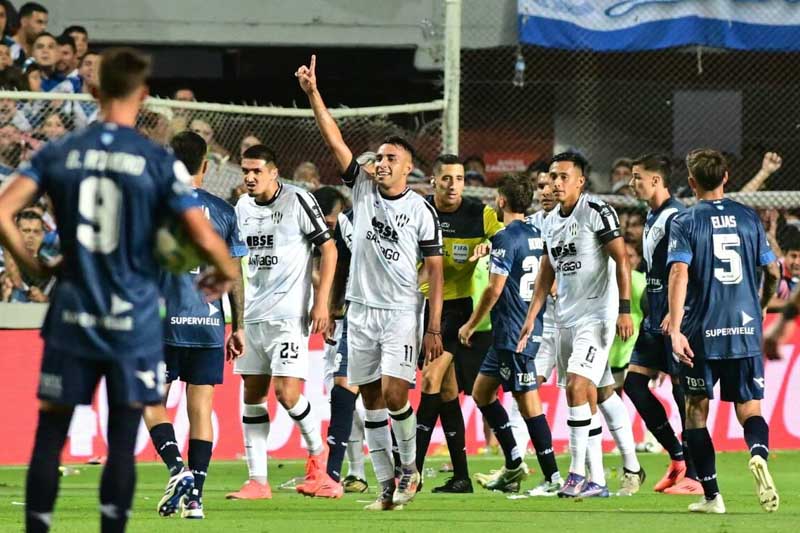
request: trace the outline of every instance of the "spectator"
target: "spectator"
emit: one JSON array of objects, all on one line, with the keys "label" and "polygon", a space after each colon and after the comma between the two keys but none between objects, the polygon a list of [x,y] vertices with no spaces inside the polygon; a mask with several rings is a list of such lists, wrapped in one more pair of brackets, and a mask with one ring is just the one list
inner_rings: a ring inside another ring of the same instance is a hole
[{"label": "spectator", "polygon": [[[96,97],[98,88],[100,55],[92,51],[87,51],[83,56],[80,61],[78,72],[81,79],[81,91],[85,94],[89,94]],[[82,127],[97,120],[99,109],[96,102],[81,101],[77,103],[76,116],[76,125]],[[81,115],[80,120],[77,115]]]},{"label": "spectator", "polygon": [[47,30],[48,18],[48,10],[40,4],[35,2],[29,2],[22,5],[19,10],[19,21],[20,25],[18,31],[13,37],[14,43],[11,50],[12,58],[17,65],[22,67],[28,58],[32,56],[34,42],[37,36]]},{"label": "spectator", "polygon": [[[12,125],[19,131],[26,132],[31,130],[31,125],[24,113],[17,108],[16,101],[11,99],[0,99],[0,125]],[[11,67],[0,73],[0,90],[7,90],[11,91],[28,90],[28,85],[26,79],[19,69],[15,67]]]},{"label": "spectator", "polygon": [[32,62],[25,70],[25,77],[27,81],[28,86],[28,90],[34,92],[42,92],[42,74],[41,69],[38,64]]},{"label": "spectator", "polygon": [[644,231],[645,217],[643,213],[637,210],[632,212],[628,215],[626,225],[624,231],[624,239],[629,242],[641,243]]},{"label": "spectator", "polygon": [[56,39],[58,47],[58,55],[55,68],[58,77],[68,80],[73,86],[73,93],[80,93],[82,84],[78,69],[79,63],[76,46],[73,38],[68,35],[61,35]]},{"label": "spectator", "polygon": [[472,171],[476,171],[482,176],[486,176],[486,166],[484,161],[481,156],[475,155],[470,155],[464,159],[463,164],[465,173]]},{"label": "spectator", "polygon": [[619,158],[613,162],[610,174],[610,190],[612,194],[617,194],[629,196],[634,196],[630,183],[632,178],[632,160],[625,158]]},{"label": "spectator", "polygon": [[527,168],[525,173],[536,187],[539,179],[540,174],[549,174],[549,165],[547,161],[538,160],[531,163]]},{"label": "spectator", "polygon": [[240,162],[243,155],[246,150],[251,147],[259,144],[263,144],[259,137],[254,134],[250,133],[244,136],[240,142],[239,158],[238,161]]},{"label": "spectator", "polygon": [[5,1],[0,1],[0,44],[7,47],[10,55],[11,48],[16,42],[9,36],[11,23],[9,13],[7,9]]},{"label": "spectator", "polygon": [[239,151],[236,161],[220,161],[215,158],[210,160],[206,176],[205,187],[208,191],[221,197],[226,197],[230,199],[231,203],[235,204],[239,197],[246,192],[242,182],[242,173],[239,164],[244,153],[249,147],[264,143],[259,137],[252,133],[246,133],[242,138],[239,144]]},{"label": "spectator", "polygon": [[780,169],[782,165],[782,158],[777,152],[766,152],[763,157],[761,167],[757,174],[752,178],[741,188],[741,192],[754,192],[761,189],[769,177]]},{"label": "spectator", "polygon": [[298,183],[303,185],[310,191],[314,191],[320,187],[320,175],[317,167],[312,161],[306,161],[299,164],[296,168],[293,174],[293,180]]},{"label": "spectator", "polygon": [[[22,211],[16,217],[17,227],[22,235],[24,244],[29,253],[39,257],[45,238],[45,226],[42,216],[37,209],[28,208]],[[11,297],[11,301],[18,302],[47,302],[50,291],[55,283],[55,277],[43,280],[36,280],[28,277],[24,272],[20,272],[20,283],[15,284]],[[6,262],[10,261],[7,255]]]},{"label": "spectator", "polygon": [[187,102],[192,102],[196,101],[195,95],[192,89],[186,88],[181,88],[176,90],[173,96],[174,101],[175,100]]},{"label": "spectator", "polygon": [[225,161],[230,158],[230,153],[216,142],[214,136],[215,132],[208,121],[196,117],[190,124],[189,130],[201,136],[206,142],[209,148],[209,155],[213,159],[218,159],[221,161]]},{"label": "spectator", "polygon": [[77,25],[73,25],[66,28],[62,33],[62,35],[66,35],[72,37],[76,48],[77,58],[79,61],[87,54],[89,47],[89,39],[88,32],[84,26]]},{"label": "spectator", "polygon": [[4,42],[0,42],[0,71],[3,71],[12,66],[13,62],[11,56],[11,50],[9,45]]},{"label": "spectator", "polygon": [[42,91],[46,92],[67,93],[74,93],[74,85],[56,72],[56,64],[59,58],[59,53],[58,44],[55,37],[51,33],[44,32],[35,38],[33,46],[33,58],[35,62],[41,70],[42,76]]},{"label": "spectator", "polygon": [[72,123],[68,116],[59,111],[50,111],[45,116],[41,130],[48,142],[59,138],[72,129]]},{"label": "spectator", "polygon": [[768,311],[773,312],[778,312],[782,310],[787,301],[800,282],[800,230],[791,226],[787,226],[782,233],[781,244],[783,255],[779,260],[781,274],[775,295],[771,298],[768,307]]},{"label": "spectator", "polygon": [[172,136],[171,123],[173,116],[172,111],[168,108],[161,106],[154,105],[142,109],[137,120],[137,129],[144,135],[154,142],[162,146],[167,146]]}]

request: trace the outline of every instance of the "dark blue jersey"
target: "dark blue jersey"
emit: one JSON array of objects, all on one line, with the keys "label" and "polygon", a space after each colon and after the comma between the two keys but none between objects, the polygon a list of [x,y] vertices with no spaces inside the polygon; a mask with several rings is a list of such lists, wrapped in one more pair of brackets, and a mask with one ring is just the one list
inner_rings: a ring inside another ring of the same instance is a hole
[{"label": "dark blue jersey", "polygon": [[669,246],[668,264],[680,262],[690,265],[684,319],[680,329],[689,339],[696,354],[707,359],[729,359],[760,356],[762,331],[758,267],[769,264],[776,259],[769,245],[760,219],[754,210],[730,199],[701,201],[691,208],[675,216],[672,222]]},{"label": "dark blue jersey", "polygon": [[[196,281],[201,269],[199,268],[189,273],[177,275],[164,272],[161,276],[161,289],[166,305],[164,340],[167,345],[187,347],[220,347],[224,345],[225,323],[221,300],[206,302],[204,295],[197,287]],[[232,257],[242,257],[248,254],[248,248],[241,238],[234,209],[228,202],[201,189],[195,189],[193,194],[202,206],[204,212],[215,230],[227,244]]]},{"label": "dark blue jersey", "polygon": [[159,268],[153,253],[156,231],[162,219],[173,217],[197,205],[189,183],[190,177],[185,167],[166,150],[148,140],[133,129],[106,123],[95,123],[81,131],[45,145],[19,172],[38,183],[40,193],[50,195],[54,208],[63,260],[42,333],[47,347],[84,357],[102,359],[137,357],[162,352],[162,325],[159,315]]},{"label": "dark blue jersey", "polygon": [[678,199],[671,197],[658,208],[648,213],[644,229],[642,248],[646,267],[647,292],[646,297],[647,305],[643,328],[650,333],[661,334],[660,325],[668,310],[667,281],[668,283],[667,251],[670,235],[670,227],[674,216],[687,209]]},{"label": "dark blue jersey", "polygon": [[[505,276],[506,280],[502,293],[491,312],[494,348],[501,350],[508,350],[515,352],[519,337],[534,290],[534,282],[538,272],[540,260],[543,254],[543,243],[539,229],[519,220],[515,220],[497,233],[491,239],[492,249],[491,254],[490,273]],[[542,321],[544,308],[536,318],[533,334],[534,338],[540,337],[542,332]],[[536,352],[537,343],[529,341],[523,354],[533,357]]]}]

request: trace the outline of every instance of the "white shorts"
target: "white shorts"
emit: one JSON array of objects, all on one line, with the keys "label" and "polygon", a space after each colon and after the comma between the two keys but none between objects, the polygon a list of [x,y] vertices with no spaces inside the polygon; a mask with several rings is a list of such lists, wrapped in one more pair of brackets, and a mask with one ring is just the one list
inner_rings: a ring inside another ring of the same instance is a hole
[{"label": "white shorts", "polygon": [[557,349],[556,345],[557,333],[555,329],[548,328],[542,331],[542,339],[535,357],[536,375],[542,377],[547,381],[551,377],[556,366],[556,357]]},{"label": "white shorts", "polygon": [[416,374],[416,367],[421,341],[422,310],[395,310],[375,308],[351,301],[347,314],[348,326],[348,381],[350,385],[363,385],[377,381],[384,375],[402,379],[414,384]]},{"label": "white shorts", "polygon": [[557,359],[559,387],[566,388],[567,380],[567,372],[588,378],[598,388],[613,385],[615,381],[608,364],[609,351],[615,335],[616,327],[616,321],[588,321],[568,328],[558,328],[557,336],[558,354]]},{"label": "white shorts", "polygon": [[306,379],[308,374],[309,360],[309,328],[307,318],[293,318],[280,320],[270,320],[254,323],[245,323],[246,348],[245,355],[235,360],[233,372],[237,374],[252,375],[266,375]]},{"label": "white shorts", "polygon": [[337,361],[337,348],[342,332],[343,321],[340,319],[335,321],[335,326],[333,338],[335,344],[331,345],[326,341],[324,345],[324,384],[329,391],[333,389],[334,375],[339,366],[339,361]]}]

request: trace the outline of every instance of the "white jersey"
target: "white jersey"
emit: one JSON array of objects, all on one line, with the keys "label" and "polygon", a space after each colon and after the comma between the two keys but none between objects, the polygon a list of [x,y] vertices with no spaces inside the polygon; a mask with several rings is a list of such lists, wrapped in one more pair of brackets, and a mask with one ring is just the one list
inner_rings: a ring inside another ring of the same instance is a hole
[{"label": "white jersey", "polygon": [[[555,322],[555,300],[552,295],[548,292],[546,299],[545,311],[543,317],[543,330],[552,330],[556,327]],[[541,232],[545,218],[551,213],[542,209],[525,218],[526,223],[536,228]]]},{"label": "white jersey", "polygon": [[254,198],[243,194],[237,203],[235,209],[242,237],[247,244],[249,251],[245,268],[245,303],[244,322],[249,323],[307,317],[312,293],[312,244],[319,245],[332,238],[315,198],[303,189],[292,185],[279,183],[279,188],[272,200],[264,204],[256,203]]},{"label": "white jersey", "polygon": [[424,198],[407,188],[399,195],[392,197],[383,196],[370,176],[354,160],[343,175],[343,182],[353,188],[353,213],[352,256],[346,297],[348,301],[379,309],[419,309],[423,296],[418,287],[417,265],[424,257],[442,255],[442,239],[437,216],[434,209]]},{"label": "white jersey", "polygon": [[548,257],[555,272],[557,298],[555,304],[555,320],[558,328],[570,327],[588,320],[615,320],[618,312],[618,293],[614,263],[605,250],[604,245],[612,240],[621,236],[618,218],[613,208],[598,198],[587,194],[582,194],[569,216],[562,215],[560,206],[543,221],[542,235],[547,249]]}]

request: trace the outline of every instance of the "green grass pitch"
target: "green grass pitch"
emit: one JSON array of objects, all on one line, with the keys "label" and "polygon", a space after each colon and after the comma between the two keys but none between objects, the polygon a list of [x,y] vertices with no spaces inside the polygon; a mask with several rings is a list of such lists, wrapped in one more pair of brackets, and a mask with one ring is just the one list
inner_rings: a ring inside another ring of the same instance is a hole
[{"label": "green grass pitch", "polygon": [[[197,521],[158,517],[155,508],[166,480],[166,469],[160,464],[141,464],[138,468],[138,482],[133,515],[127,531],[153,533],[162,531],[287,532],[295,533],[340,531],[397,532],[445,531],[494,533],[507,531],[582,532],[586,533],[625,532],[653,533],[663,531],[676,533],[800,531],[800,452],[776,452],[771,456],[770,467],[781,497],[780,512],[765,514],[758,504],[745,453],[718,454],[717,464],[721,487],[728,510],[728,515],[705,516],[689,514],[686,509],[695,496],[671,496],[652,493],[652,486],[663,473],[668,461],[667,455],[644,454],[639,457],[649,476],[644,487],[636,496],[578,501],[553,498],[509,500],[504,494],[488,492],[476,486],[476,493],[466,495],[434,495],[429,490],[445,481],[447,473],[426,480],[424,491],[404,510],[396,512],[365,512],[362,505],[375,498],[373,483],[368,494],[349,494],[337,501],[311,499],[277,488],[282,482],[302,474],[304,462],[270,460],[270,472],[274,498],[270,501],[225,501],[224,493],[238,488],[247,475],[244,462],[212,462],[204,498],[207,520]],[[52,532],[99,531],[97,496],[100,467],[79,465],[80,474],[63,477]],[[0,470],[0,531],[22,531],[25,468],[3,466]],[[471,472],[485,472],[500,465],[500,457],[470,457]],[[620,464],[620,457],[606,456],[606,465],[616,469]],[[530,489],[539,479],[539,473],[533,473],[522,486]],[[431,458],[426,466],[438,468],[444,459]],[[613,491],[620,485],[613,472],[608,482]],[[568,457],[559,456],[562,473],[566,471]],[[535,466],[535,459],[528,456],[529,466]]]}]

